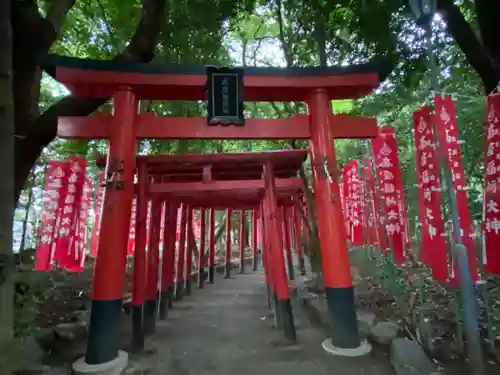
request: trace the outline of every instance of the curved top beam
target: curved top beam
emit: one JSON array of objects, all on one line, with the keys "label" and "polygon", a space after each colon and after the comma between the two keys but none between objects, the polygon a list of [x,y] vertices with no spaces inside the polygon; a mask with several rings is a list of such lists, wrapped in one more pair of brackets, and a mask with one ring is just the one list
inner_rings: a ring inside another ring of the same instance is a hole
[{"label": "curved top beam", "polygon": [[[41,65],[43,69],[55,79],[66,86],[73,94],[88,97],[110,97],[120,86],[130,86],[140,99],[173,100],[206,100],[206,67],[201,65],[155,64],[138,63],[116,60],[93,60],[54,55],[47,55]],[[330,99],[355,98],[367,95],[383,81],[395,66],[390,60],[377,58],[366,63],[348,66],[279,68],[273,67],[244,67],[244,101],[299,101],[306,100],[313,89],[322,88],[328,92]]]}]

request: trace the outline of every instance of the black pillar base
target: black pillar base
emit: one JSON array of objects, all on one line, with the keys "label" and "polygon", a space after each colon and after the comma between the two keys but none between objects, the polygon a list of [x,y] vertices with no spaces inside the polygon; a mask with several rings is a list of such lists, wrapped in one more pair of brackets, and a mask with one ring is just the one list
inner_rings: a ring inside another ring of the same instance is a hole
[{"label": "black pillar base", "polygon": [[175,287],[171,286],[169,287],[168,288],[168,296],[169,294],[168,303],[168,307],[169,309],[173,307],[174,289],[174,288]]},{"label": "black pillar base", "polygon": [[272,306],[272,298],[271,289],[269,285],[266,285],[267,295],[267,305],[270,309]]},{"label": "black pillar base", "polygon": [[288,272],[289,280],[294,280],[295,276],[294,278],[294,269],[293,262],[289,262],[288,265]]},{"label": "black pillar base", "polygon": [[225,267],[225,275],[224,277],[225,279],[229,279],[231,276],[231,264],[226,264]]},{"label": "black pillar base", "polygon": [[253,271],[257,271],[258,267],[258,257],[257,255],[253,257],[252,262],[252,269]]},{"label": "black pillar base", "polygon": [[119,342],[119,329],[121,321],[122,299],[114,300],[93,300],[91,309],[89,330],[85,360],[86,364],[102,364],[113,360],[118,356]]},{"label": "black pillar base", "polygon": [[210,284],[214,284],[215,278],[215,265],[211,264],[213,265],[209,265],[208,280]]},{"label": "black pillar base", "polygon": [[297,343],[296,331],[292,309],[290,300],[289,298],[285,300],[278,300],[276,301],[278,309],[281,313],[282,325],[283,332],[286,339],[293,343]]},{"label": "black pillar base", "polygon": [[201,267],[199,268],[198,283],[198,288],[202,289],[204,288],[205,276],[205,271],[203,267]]},{"label": "black pillar base", "polygon": [[144,325],[143,327],[145,336],[149,336],[153,334],[155,330],[156,322],[157,299],[151,300],[144,300]]},{"label": "black pillar base", "polygon": [[302,276],[306,275],[305,262],[305,260],[303,256],[302,256],[300,257],[299,258],[299,262],[300,272]]},{"label": "black pillar base", "polygon": [[175,299],[176,301],[180,301],[183,299],[184,293],[184,282],[179,282],[175,283]]},{"label": "black pillar base", "polygon": [[144,341],[143,318],[143,305],[132,306],[132,332],[131,351],[135,353],[143,352],[144,348]]},{"label": "black pillar base", "polygon": [[245,261],[244,258],[242,262],[240,262],[240,265],[239,270],[240,274],[244,274],[245,272]]},{"label": "black pillar base", "polygon": [[274,312],[274,318],[275,328],[279,330],[283,329],[283,319],[282,314],[283,312],[279,305],[277,297],[275,293],[273,293],[272,303],[272,307]]},{"label": "black pillar base", "polygon": [[331,321],[331,326],[332,344],[337,347],[346,349],[350,349],[359,347],[360,343],[357,318],[354,297],[354,287],[339,288],[325,287],[328,309]]},{"label": "black pillar base", "polygon": [[169,288],[166,290],[161,292],[160,296],[159,307],[159,319],[162,320],[166,320],[168,316],[168,309],[171,298],[170,292]]},{"label": "black pillar base", "polygon": [[189,279],[185,281],[185,296],[190,296],[191,294],[192,287],[192,283],[191,279]]}]

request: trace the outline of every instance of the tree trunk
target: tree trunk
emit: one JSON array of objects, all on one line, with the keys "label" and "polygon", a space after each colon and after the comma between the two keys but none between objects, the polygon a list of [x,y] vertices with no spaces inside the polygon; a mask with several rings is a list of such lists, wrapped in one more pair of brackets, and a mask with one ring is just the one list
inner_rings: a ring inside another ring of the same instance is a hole
[{"label": "tree trunk", "polygon": [[[221,220],[221,223],[217,229],[214,235],[214,242],[216,245],[218,241],[224,233],[225,225],[225,214],[224,214]],[[207,245],[207,249],[205,253],[205,259],[208,260],[209,253],[209,249]]]},{"label": "tree trunk", "polygon": [[12,228],[12,220],[14,209],[14,109],[12,90],[12,53],[13,47],[11,22],[10,18],[11,10],[11,1],[0,1],[0,169],[2,173],[0,184],[0,319],[0,365],[3,373],[8,374],[13,373],[12,352],[14,313],[14,262],[12,249],[13,245]]},{"label": "tree trunk", "polygon": [[27,201],[25,207],[25,215],[23,221],[23,227],[21,236],[21,240],[19,250],[20,255],[23,251],[25,247],[27,229],[30,209],[31,207],[33,196],[33,192],[34,174],[33,174],[31,179],[30,180],[28,188],[28,194]]}]

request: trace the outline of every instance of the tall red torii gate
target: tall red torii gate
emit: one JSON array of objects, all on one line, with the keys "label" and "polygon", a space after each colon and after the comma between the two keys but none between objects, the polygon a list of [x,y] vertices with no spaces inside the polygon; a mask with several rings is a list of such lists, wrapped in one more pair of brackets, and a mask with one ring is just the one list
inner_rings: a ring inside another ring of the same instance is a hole
[{"label": "tall red torii gate", "polygon": [[206,100],[206,78],[203,67],[162,66],[118,61],[99,61],[56,56],[50,55],[44,63],[44,69],[77,96],[92,98],[113,98],[113,114],[102,114],[86,117],[60,117],[57,136],[70,139],[108,139],[110,145],[107,164],[107,191],[103,209],[101,235],[95,269],[95,283],[114,285],[105,290],[94,289],[86,357],[78,365],[91,364],[113,365],[120,356],[126,358],[126,354],[118,351],[118,326],[123,294],[123,285],[119,286],[114,280],[119,276],[123,279],[125,272],[129,219],[134,190],[135,157],[137,140],[143,138],[168,139],[309,139],[314,171],[313,175],[324,282],[332,324],[331,339],[322,343],[325,350],[338,353],[359,351],[360,345],[345,230],[340,206],[338,180],[333,142],[337,138],[372,138],[376,136],[376,123],[374,119],[353,118],[345,115],[332,115],[329,102],[334,99],[358,98],[369,94],[393,68],[387,64],[376,62],[355,66],[322,68],[245,68],[244,87],[244,101],[305,101],[308,107],[308,114],[281,119],[249,119],[244,127],[208,126],[205,119],[161,117],[138,113],[138,101],[142,99],[161,100]]}]

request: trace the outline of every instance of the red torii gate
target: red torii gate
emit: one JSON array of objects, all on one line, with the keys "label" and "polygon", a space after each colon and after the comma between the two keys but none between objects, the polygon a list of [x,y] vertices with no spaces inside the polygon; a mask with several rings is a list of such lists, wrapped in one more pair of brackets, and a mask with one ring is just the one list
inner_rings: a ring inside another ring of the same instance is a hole
[{"label": "red torii gate", "polygon": [[[298,150],[275,152],[230,154],[172,155],[139,156],[137,160],[139,171],[139,182],[136,186],[138,212],[137,223],[146,221],[144,200],[152,199],[152,250],[148,254],[146,263],[144,226],[138,226],[136,250],[134,256],[134,290],[132,302],[134,336],[132,341],[134,348],[140,349],[144,342],[143,333],[150,334],[154,331],[156,310],[160,296],[160,318],[166,318],[166,307],[170,304],[174,288],[176,300],[182,299],[184,289],[186,295],[190,294],[191,284],[190,261],[192,257],[190,239],[193,237],[182,232],[186,227],[181,224],[180,253],[175,283],[172,276],[173,247],[166,243],[172,241],[164,234],[163,272],[161,294],[156,291],[157,284],[158,252],[155,245],[159,237],[160,208],[161,201],[167,201],[172,208],[166,210],[167,215],[172,213],[175,217],[166,217],[165,233],[170,233],[168,226],[177,223],[177,209],[182,202],[187,211],[187,229],[191,227],[190,214],[194,207],[226,208],[246,210],[259,208],[265,191],[265,182],[262,178],[264,165],[268,163],[278,177],[274,181],[279,206],[292,205],[296,202],[289,198],[302,195],[303,181],[296,177],[298,169],[307,157],[307,152]],[[293,264],[290,245],[289,233],[285,233],[287,255],[289,274],[293,275]],[[230,278],[231,258],[230,241],[226,238],[226,278]],[[214,282],[214,244],[211,240],[210,255],[209,281]],[[240,272],[244,272],[244,253],[243,242],[240,237]],[[294,329],[288,328],[285,332],[295,341]],[[204,270],[200,267],[198,280],[202,286]],[[291,309],[282,309],[277,314],[292,314]],[[226,237],[230,230],[230,213],[227,219]],[[185,266],[181,263],[184,259],[188,262],[185,273],[179,272]],[[256,239],[254,244],[254,270],[256,267]],[[282,317],[281,321],[293,322],[293,318]],[[99,166],[104,165],[104,157],[96,161]],[[253,237],[256,237],[256,222],[254,217]],[[204,253],[204,245],[200,245],[200,256]],[[147,188],[142,188],[143,181],[148,181]],[[189,243],[185,256],[185,242]],[[203,265],[204,259],[200,258],[199,265]],[[144,278],[147,272],[148,278],[146,285]],[[289,300],[281,302],[289,306]],[[145,298],[141,294],[144,289],[146,293]],[[184,221],[186,212],[182,211]],[[239,232],[245,231],[243,226]],[[142,309],[144,303],[144,317]]]},{"label": "red torii gate", "polygon": [[[124,280],[129,219],[134,190],[133,183],[137,140],[146,138],[165,139],[310,139],[311,157],[314,168],[314,184],[323,273],[329,309],[333,324],[332,339],[323,343],[324,349],[335,352],[335,347],[357,350],[360,345],[345,230],[340,207],[338,181],[333,143],[335,138],[374,138],[377,132],[375,120],[331,114],[329,100],[361,97],[370,93],[391,70],[392,66],[377,62],[347,67],[315,68],[245,68],[244,87],[244,101],[306,101],[309,114],[279,119],[248,119],[244,127],[208,126],[205,119],[164,117],[138,113],[138,101],[142,99],[161,100],[206,100],[206,77],[204,67],[163,66],[117,61],[98,61],[55,56],[50,55],[45,61],[44,69],[75,95],[92,98],[113,98],[114,113],[85,117],[60,117],[57,136],[72,139],[108,139],[110,143],[107,165],[107,191],[103,209],[99,255],[96,261],[90,326],[86,357],[74,366],[100,364],[114,366],[119,357],[126,359],[126,353],[118,352],[118,325],[123,295],[123,285],[115,280]],[[110,285],[105,289],[98,289],[95,285]]]}]

